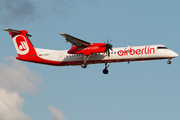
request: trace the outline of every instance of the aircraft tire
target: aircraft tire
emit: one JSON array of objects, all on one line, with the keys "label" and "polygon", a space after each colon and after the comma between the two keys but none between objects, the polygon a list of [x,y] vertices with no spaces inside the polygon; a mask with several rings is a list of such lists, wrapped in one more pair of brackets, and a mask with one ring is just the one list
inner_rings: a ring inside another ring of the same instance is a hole
[{"label": "aircraft tire", "polygon": [[82,63],[81,66],[82,68],[86,68],[87,66],[87,64],[86,63]]},{"label": "aircraft tire", "polygon": [[108,74],[108,70],[106,69],[104,69],[103,72],[104,74]]},{"label": "aircraft tire", "polygon": [[171,64],[171,61],[169,60],[166,62],[169,64]]}]

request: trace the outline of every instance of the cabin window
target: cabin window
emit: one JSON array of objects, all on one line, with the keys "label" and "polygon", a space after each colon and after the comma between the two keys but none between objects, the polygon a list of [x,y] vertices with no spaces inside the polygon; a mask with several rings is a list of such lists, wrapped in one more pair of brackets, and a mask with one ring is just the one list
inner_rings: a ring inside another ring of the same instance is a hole
[{"label": "cabin window", "polygon": [[110,53],[113,54],[113,52]]},{"label": "cabin window", "polygon": [[113,53],[116,54],[116,52]]},{"label": "cabin window", "polygon": [[135,51],[136,50],[132,50],[131,53],[134,53]]}]

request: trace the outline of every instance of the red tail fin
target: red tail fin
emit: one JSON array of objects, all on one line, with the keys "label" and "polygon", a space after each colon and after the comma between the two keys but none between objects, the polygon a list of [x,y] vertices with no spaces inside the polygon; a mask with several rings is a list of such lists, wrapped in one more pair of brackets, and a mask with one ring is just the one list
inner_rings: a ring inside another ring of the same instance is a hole
[{"label": "red tail fin", "polygon": [[9,33],[12,37],[18,56],[17,59],[28,59],[32,56],[36,56],[37,54],[33,46],[28,37],[31,37],[31,35],[27,33],[29,32],[25,30],[18,30],[8,29],[4,29],[2,30],[9,31]]}]

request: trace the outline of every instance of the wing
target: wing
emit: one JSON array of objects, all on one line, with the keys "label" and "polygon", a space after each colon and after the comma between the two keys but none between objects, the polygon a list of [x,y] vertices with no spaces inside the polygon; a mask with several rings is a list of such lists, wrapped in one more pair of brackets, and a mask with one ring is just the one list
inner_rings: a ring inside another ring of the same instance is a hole
[{"label": "wing", "polygon": [[71,44],[76,46],[77,47],[87,47],[91,45],[91,43],[84,41],[69,35],[64,33],[59,34],[63,36],[66,38],[67,42],[70,42]]}]

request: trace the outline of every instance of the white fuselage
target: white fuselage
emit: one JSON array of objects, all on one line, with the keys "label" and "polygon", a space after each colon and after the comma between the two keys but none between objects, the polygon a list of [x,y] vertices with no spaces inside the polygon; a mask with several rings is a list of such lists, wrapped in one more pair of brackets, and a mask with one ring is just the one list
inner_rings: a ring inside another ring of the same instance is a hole
[{"label": "white fuselage", "polygon": [[[170,59],[176,57],[178,57],[178,54],[171,50],[167,48],[163,45],[150,45],[146,46],[141,46],[125,47],[113,48],[113,51],[110,52],[110,57],[108,57],[107,53],[93,53],[90,57],[87,62],[89,64],[103,63],[120,62],[126,62],[143,60],[147,60],[164,59]],[[38,57],[45,60],[59,62],[60,67],[61,66],[72,65],[79,65],[83,63],[84,59],[84,58],[83,54],[69,54],[68,55],[67,50],[60,51],[56,50],[52,50],[35,48]]]}]

